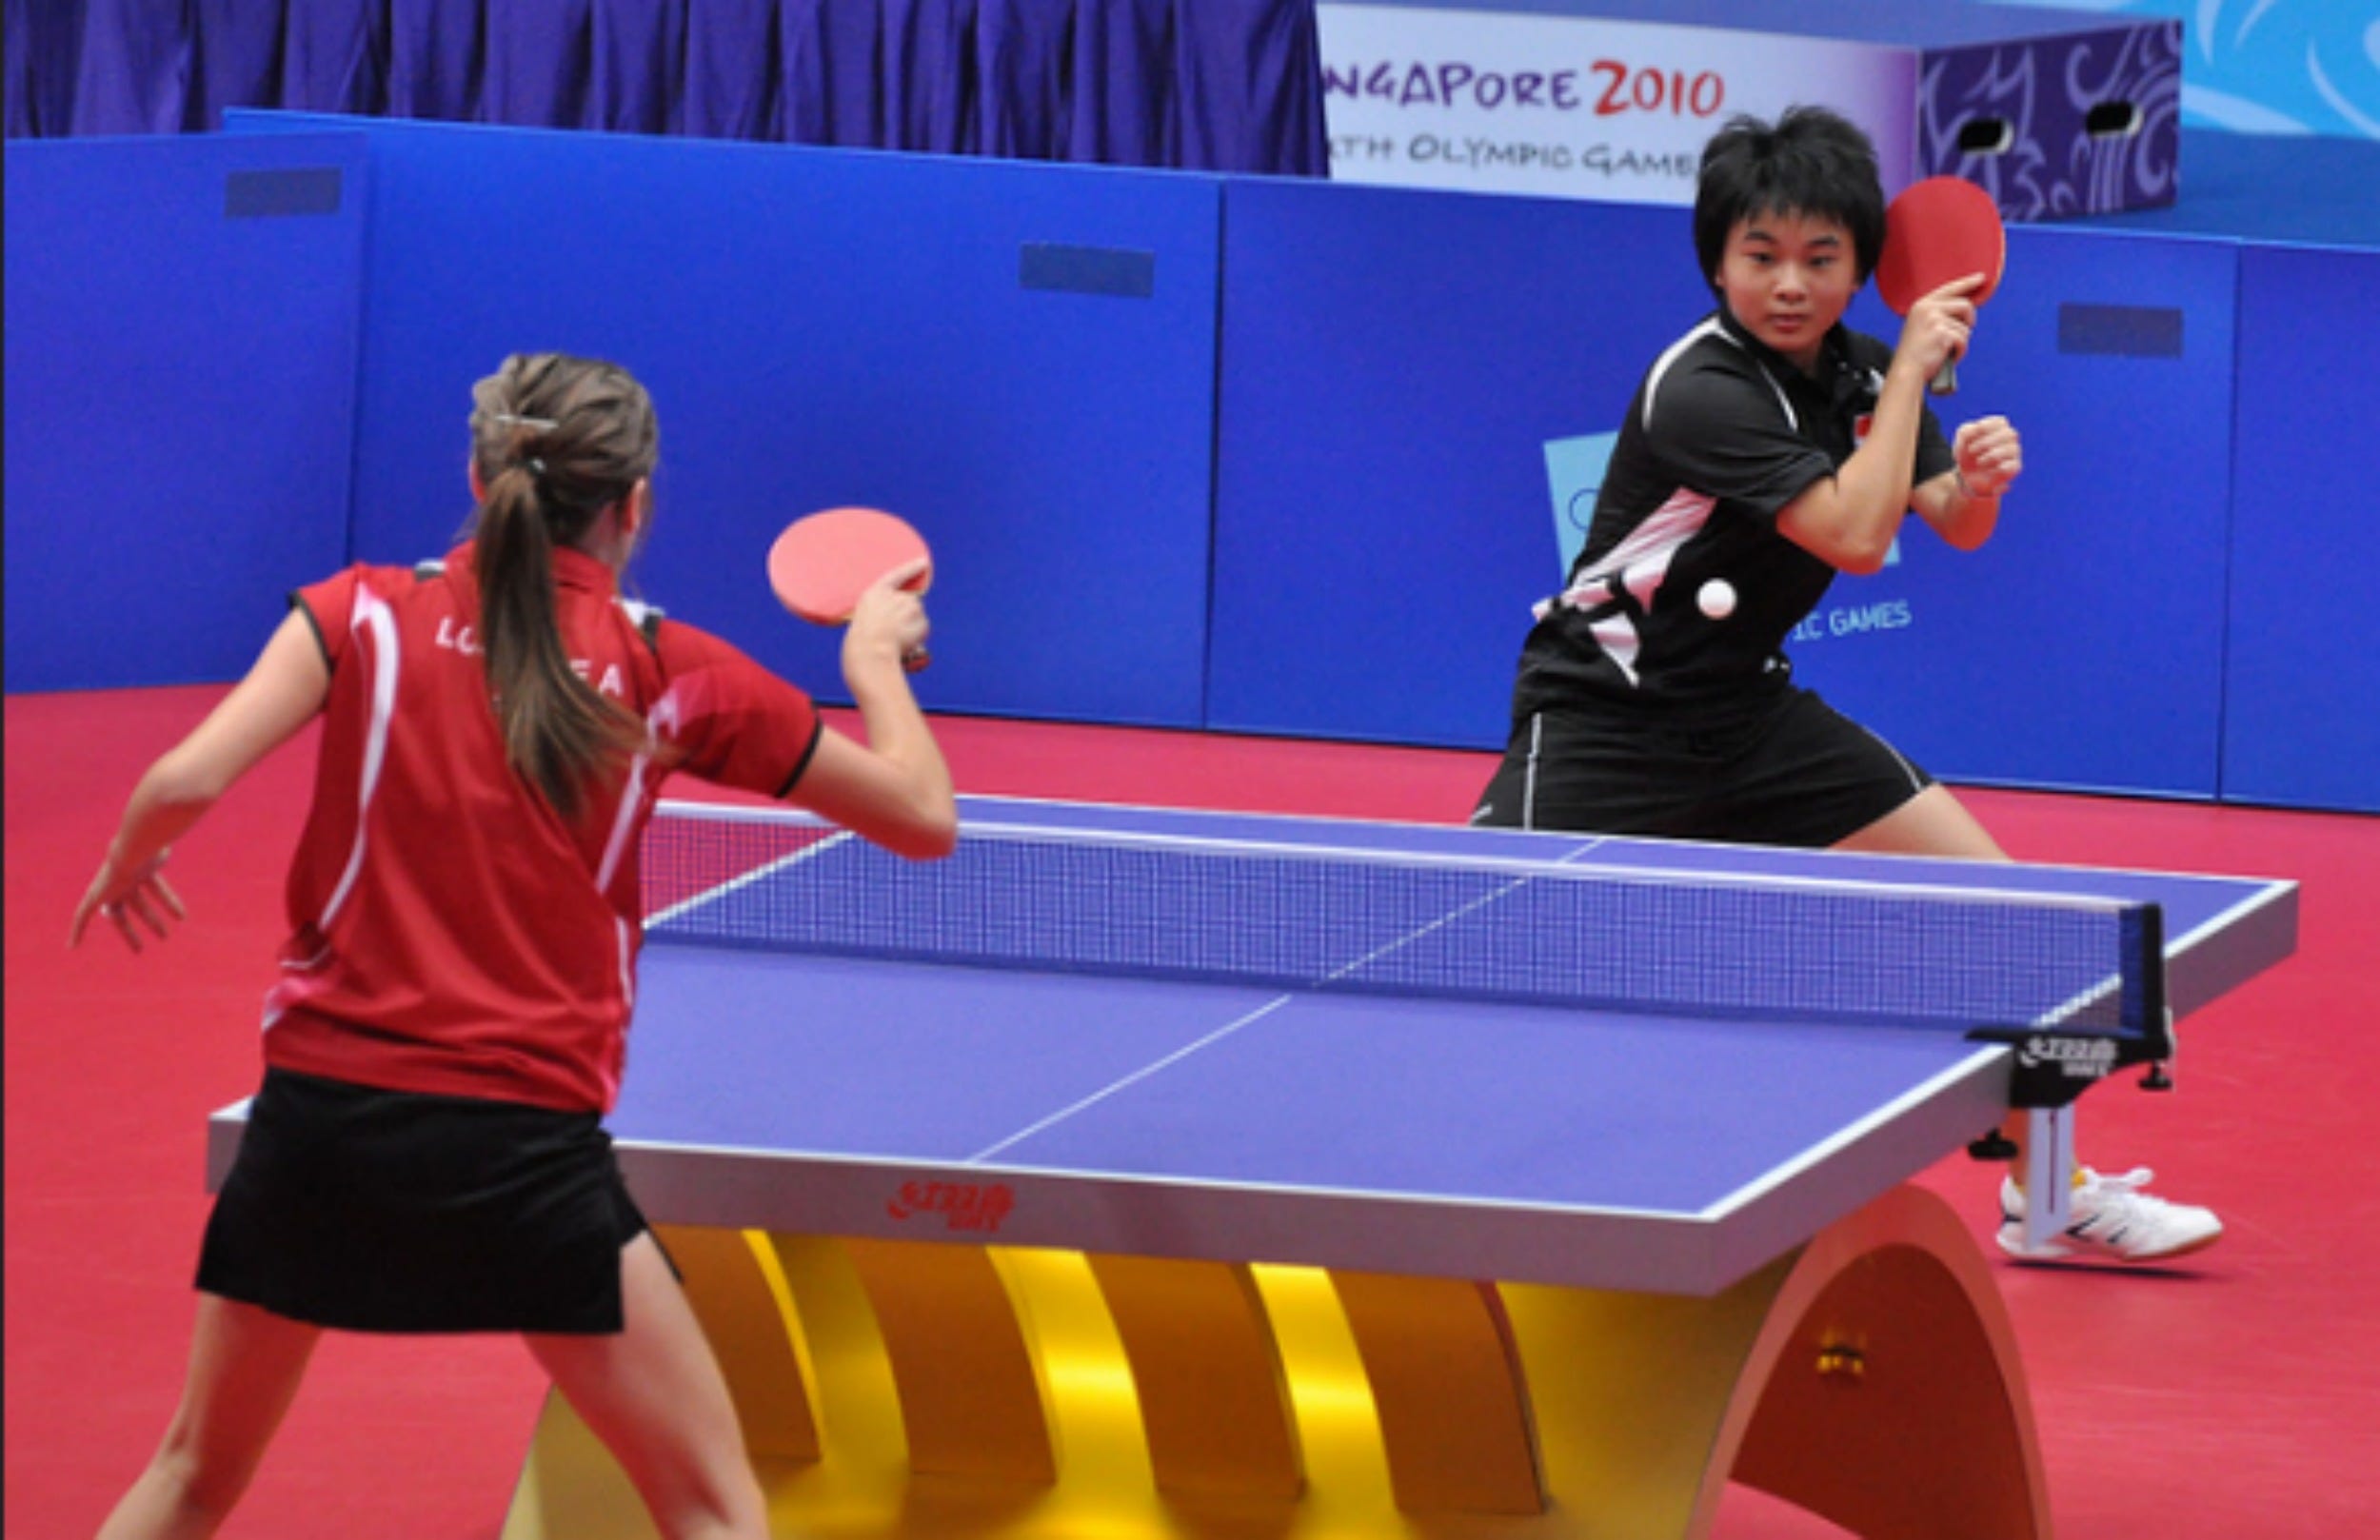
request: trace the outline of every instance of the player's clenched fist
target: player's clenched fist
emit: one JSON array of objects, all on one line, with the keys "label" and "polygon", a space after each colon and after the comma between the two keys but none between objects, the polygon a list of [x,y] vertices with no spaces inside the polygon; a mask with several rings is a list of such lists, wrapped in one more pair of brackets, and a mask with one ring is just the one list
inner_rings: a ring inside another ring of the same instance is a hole
[{"label": "player's clenched fist", "polygon": [[2022,470],[2021,438],[2005,417],[1993,415],[1968,422],[1956,430],[1953,444],[1958,475],[1969,495],[1978,497],[1998,497]]}]

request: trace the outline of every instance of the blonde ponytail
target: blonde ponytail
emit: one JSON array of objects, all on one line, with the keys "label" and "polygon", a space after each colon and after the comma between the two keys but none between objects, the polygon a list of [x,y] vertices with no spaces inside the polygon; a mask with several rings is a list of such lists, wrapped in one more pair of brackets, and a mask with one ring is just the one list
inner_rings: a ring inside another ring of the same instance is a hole
[{"label": "blonde ponytail", "polygon": [[565,818],[576,815],[587,785],[643,742],[643,725],[620,704],[603,696],[574,670],[559,624],[551,562],[556,544],[577,544],[603,509],[622,503],[655,464],[658,435],[648,397],[631,377],[615,365],[550,354],[513,358],[475,388],[474,461],[485,492],[472,527],[481,599],[479,624],[486,674],[510,763]]}]

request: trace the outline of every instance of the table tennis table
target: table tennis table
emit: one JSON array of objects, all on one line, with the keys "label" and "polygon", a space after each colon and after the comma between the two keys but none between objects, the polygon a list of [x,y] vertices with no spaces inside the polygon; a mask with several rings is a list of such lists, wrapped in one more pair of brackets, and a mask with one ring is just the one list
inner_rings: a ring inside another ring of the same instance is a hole
[{"label": "table tennis table", "polygon": [[[1961,1219],[1908,1179],[1996,1126],[2040,1040],[2150,1039],[2293,950],[2297,892],[2286,881],[1923,860],[1553,834],[967,798],[953,857],[907,864],[791,810],[666,804],[643,852],[647,928],[625,1094],[610,1122],[623,1164],[718,1350],[780,1532],[824,1536],[1690,1536],[1707,1533],[1728,1480],[1761,1487],[1866,1535],[2047,1536],[2052,1524],[2024,1373],[1991,1270]],[[625,1479],[558,1396],[540,1419],[505,1536],[650,1535]],[[209,1171],[227,1170],[242,1119],[236,1107],[214,1119]]]}]

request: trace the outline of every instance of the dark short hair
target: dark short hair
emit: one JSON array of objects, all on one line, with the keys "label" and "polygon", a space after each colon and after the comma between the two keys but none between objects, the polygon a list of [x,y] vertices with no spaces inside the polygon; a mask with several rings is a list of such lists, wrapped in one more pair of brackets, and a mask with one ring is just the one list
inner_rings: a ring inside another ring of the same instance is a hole
[{"label": "dark short hair", "polygon": [[1858,278],[1864,284],[1877,262],[1884,238],[1885,208],[1875,152],[1870,138],[1855,125],[1824,107],[1790,107],[1773,126],[1750,114],[1735,117],[1708,142],[1701,156],[1693,229],[1701,271],[1708,282],[1720,267],[1729,235],[1740,221],[1763,213],[1793,214],[1839,222],[1852,236]]}]

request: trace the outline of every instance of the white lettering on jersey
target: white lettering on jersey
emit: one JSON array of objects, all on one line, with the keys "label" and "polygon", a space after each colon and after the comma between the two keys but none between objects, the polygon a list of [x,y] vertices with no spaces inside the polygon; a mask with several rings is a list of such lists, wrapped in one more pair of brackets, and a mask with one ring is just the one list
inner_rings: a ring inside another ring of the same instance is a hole
[{"label": "white lettering on jersey", "polygon": [[[600,682],[595,685],[599,693],[614,697],[625,697],[625,681],[617,664],[607,664]],[[592,682],[593,661],[585,659],[572,659],[568,665],[581,680]]]}]

